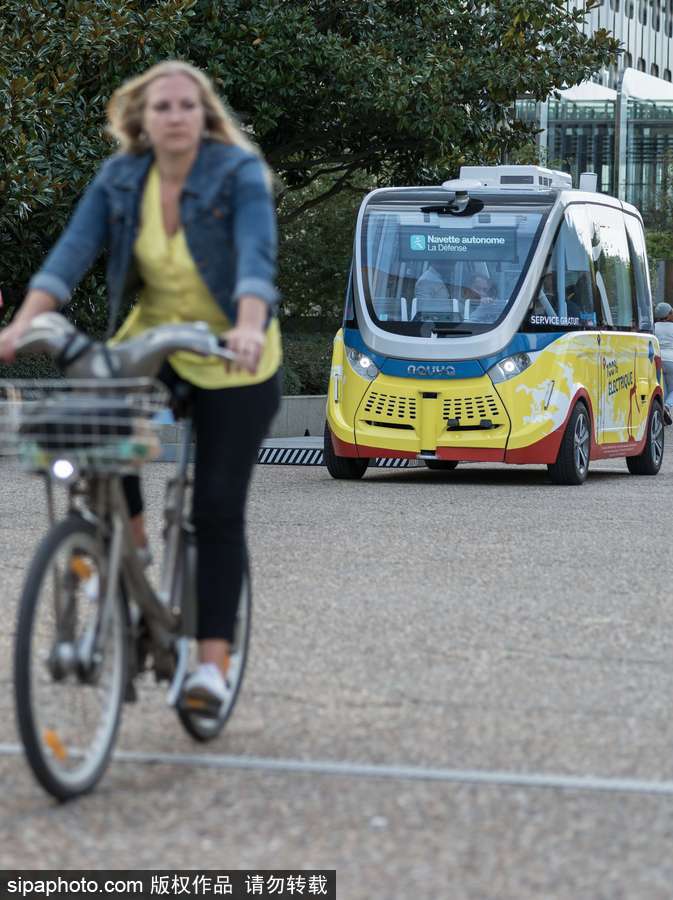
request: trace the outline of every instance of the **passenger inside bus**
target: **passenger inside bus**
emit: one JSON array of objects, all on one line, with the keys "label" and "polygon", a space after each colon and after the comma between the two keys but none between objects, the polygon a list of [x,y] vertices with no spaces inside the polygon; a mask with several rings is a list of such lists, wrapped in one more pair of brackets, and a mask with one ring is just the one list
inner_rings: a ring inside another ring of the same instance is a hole
[{"label": "passenger inside bus", "polygon": [[[434,265],[427,268],[416,281],[411,315],[412,319],[423,320],[432,319],[439,320],[443,319],[493,323],[503,311],[507,301],[497,297],[496,283],[484,273],[470,273],[467,279],[468,283],[454,284],[444,278],[452,278],[448,271],[444,272],[444,267]],[[454,264],[451,271],[455,271]]]},{"label": "passenger inside bus", "polygon": [[451,283],[451,269],[441,262],[429,266],[416,280],[410,314],[410,320],[423,321],[453,321],[462,319],[465,315],[460,286]]},{"label": "passenger inside bus", "polygon": [[557,272],[549,269],[542,277],[537,296],[530,315],[545,317],[551,319],[565,318],[568,324],[592,326],[596,321],[593,293],[590,274],[585,271],[565,271],[564,276],[564,291],[565,303],[561,307],[557,286]]},{"label": "passenger inside bus", "polygon": [[473,277],[468,288],[479,297],[479,303],[473,310],[470,316],[471,321],[482,323],[494,323],[502,312],[508,300],[497,297],[497,290],[495,282],[490,278],[477,272]]},{"label": "passenger inside bus", "polygon": [[558,315],[558,305],[555,282],[555,272],[548,270],[543,274],[537,296],[536,296],[531,314],[537,316],[542,316],[553,317]]},{"label": "passenger inside bus", "polygon": [[566,284],[566,303],[569,316],[577,316],[583,323],[595,325],[596,319],[592,284],[589,272],[568,273],[575,276],[574,280]]},{"label": "passenger inside bus", "polygon": [[[422,274],[416,282],[415,291],[415,296],[418,304],[428,310],[433,306],[440,311],[446,310],[448,306],[449,294],[448,288],[446,284],[437,269],[430,265]],[[439,305],[432,301],[440,301]]]}]

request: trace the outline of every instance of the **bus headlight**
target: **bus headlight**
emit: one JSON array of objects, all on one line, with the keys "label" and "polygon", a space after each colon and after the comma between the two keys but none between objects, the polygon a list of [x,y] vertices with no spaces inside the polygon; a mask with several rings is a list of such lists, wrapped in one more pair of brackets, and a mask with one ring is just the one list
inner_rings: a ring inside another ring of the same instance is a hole
[{"label": "bus headlight", "polygon": [[505,358],[497,363],[489,369],[487,373],[493,383],[500,383],[520,374],[531,365],[533,360],[528,353],[522,352]]},{"label": "bus headlight", "polygon": [[379,374],[378,368],[369,356],[359,351],[352,348],[346,348],[346,355],[351,367],[357,375],[371,381]]}]

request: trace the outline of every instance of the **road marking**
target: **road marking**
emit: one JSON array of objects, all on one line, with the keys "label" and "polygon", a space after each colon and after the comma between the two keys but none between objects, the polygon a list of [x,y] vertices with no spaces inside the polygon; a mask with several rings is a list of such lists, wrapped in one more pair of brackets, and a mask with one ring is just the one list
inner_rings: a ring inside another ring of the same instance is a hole
[{"label": "road marking", "polygon": [[[247,756],[232,756],[208,754],[153,753],[130,751],[116,751],[113,756],[113,762],[149,765],[172,765],[205,768],[258,770],[258,771],[420,781],[440,781],[449,783],[556,789],[575,791],[649,794],[673,796],[673,781],[660,781],[628,778],[509,772],[500,771],[448,769],[412,766],[372,765],[347,762],[281,759]],[[0,756],[22,756],[22,748],[15,744],[0,744]]]}]

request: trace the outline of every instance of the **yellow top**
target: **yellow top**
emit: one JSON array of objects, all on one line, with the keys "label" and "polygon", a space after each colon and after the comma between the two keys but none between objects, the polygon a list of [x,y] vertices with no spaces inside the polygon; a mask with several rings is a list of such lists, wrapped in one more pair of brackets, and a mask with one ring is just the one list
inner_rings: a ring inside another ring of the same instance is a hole
[{"label": "yellow top", "polygon": [[[136,261],[144,284],[137,303],[113,338],[112,343],[135,336],[154,326],[171,322],[204,321],[217,336],[231,328],[229,319],[217,304],[200,275],[188,248],[182,227],[172,236],[168,236],[164,228],[161,207],[159,173],[154,164],[149,173],[142,200],[140,230],[134,246]],[[211,389],[258,384],[270,378],[279,368],[281,361],[281,347],[278,321],[273,318],[267,331],[266,341],[258,369],[253,375],[246,370],[227,372],[223,361],[214,357],[205,358],[189,352],[180,351],[168,357],[170,364],[183,379],[199,387]]]}]

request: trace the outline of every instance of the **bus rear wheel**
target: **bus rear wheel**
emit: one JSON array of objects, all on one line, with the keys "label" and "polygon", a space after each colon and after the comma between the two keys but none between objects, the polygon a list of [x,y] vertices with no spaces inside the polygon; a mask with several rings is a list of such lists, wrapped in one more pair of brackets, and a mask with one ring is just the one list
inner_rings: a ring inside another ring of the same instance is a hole
[{"label": "bus rear wheel", "polygon": [[326,422],[324,433],[324,462],[330,475],[336,479],[349,479],[354,480],[362,478],[368,466],[369,462],[368,458],[359,458],[343,457],[336,455],[333,445],[331,432]]},{"label": "bus rear wheel", "polygon": [[659,401],[655,400],[651,409],[648,424],[647,438],[642,453],[638,455],[627,457],[626,462],[629,472],[635,475],[658,475],[663,460],[664,444],[664,426],[663,411]]},{"label": "bus rear wheel", "polygon": [[591,444],[591,424],[587,408],[583,402],[579,401],[574,407],[569,419],[559,450],[556,462],[548,465],[548,472],[553,483],[561,485],[582,485],[586,480],[588,473]]}]

